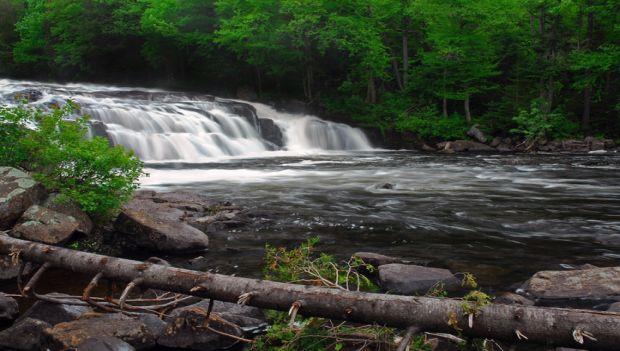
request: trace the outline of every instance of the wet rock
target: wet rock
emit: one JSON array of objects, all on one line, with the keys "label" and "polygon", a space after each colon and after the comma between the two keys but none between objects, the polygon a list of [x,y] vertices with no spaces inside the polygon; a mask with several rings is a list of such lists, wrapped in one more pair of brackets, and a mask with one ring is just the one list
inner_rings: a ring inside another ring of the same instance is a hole
[{"label": "wet rock", "polygon": [[513,150],[510,145],[506,144],[499,144],[501,145],[497,146],[497,151],[502,152],[500,153],[505,153],[512,152]]},{"label": "wet rock", "polygon": [[[16,278],[18,275],[20,263],[22,261],[14,261],[10,256],[6,255],[0,255],[0,280],[8,280]],[[31,272],[33,267],[31,263],[25,263],[24,268],[23,275],[27,275]],[[0,235],[5,235],[1,231]]]},{"label": "wet rock", "polygon": [[427,152],[431,152],[438,151],[435,148],[425,143],[423,143],[421,147],[422,150]]},{"label": "wet rock", "polygon": [[13,298],[8,296],[0,291],[0,322],[10,321],[14,319],[17,315],[19,311],[19,307],[17,301]]},{"label": "wet rock", "polygon": [[384,265],[395,263],[405,264],[411,262],[396,257],[388,256],[376,253],[368,252],[356,252],[351,256],[362,259],[365,263],[370,264],[375,267],[378,267]]},{"label": "wet rock", "polygon": [[12,231],[13,236],[24,239],[54,245],[67,242],[79,227],[80,223],[74,218],[38,205],[33,205],[23,215]]},{"label": "wet rock", "polygon": [[68,199],[61,199],[58,194],[52,194],[41,204],[45,207],[49,209],[72,217],[78,221],[79,225],[77,231],[83,234],[87,235],[91,233],[93,227],[93,223],[90,217],[82,210],[78,204]]},{"label": "wet rock", "polygon": [[501,144],[502,144],[502,139],[499,137],[495,137],[491,142],[489,145],[490,146],[496,148]]},{"label": "wet rock", "polygon": [[284,145],[284,140],[282,132],[275,122],[273,120],[265,118],[259,118],[260,132],[262,137],[266,140],[272,143],[279,148]]},{"label": "wet rock", "polygon": [[[229,322],[233,323],[240,327],[245,332],[250,332],[262,329],[267,326],[266,318],[262,310],[254,307],[219,301],[214,301],[212,312],[217,313],[222,318]],[[169,322],[181,315],[188,310],[197,310],[208,311],[209,301],[207,298],[197,303],[184,307],[175,309],[170,315],[172,317],[167,321]]]},{"label": "wet rock", "polygon": [[41,91],[34,89],[25,89],[14,94],[14,100],[17,101],[21,101],[25,100],[29,103],[38,101],[39,100],[43,97],[43,93]]},{"label": "wet rock", "polygon": [[488,145],[473,141],[469,140],[457,140],[455,141],[445,142],[437,144],[437,148],[443,151],[451,152],[450,150],[454,152],[483,152],[494,151],[494,149]]},{"label": "wet rock", "polygon": [[30,351],[37,350],[46,350],[43,346],[46,342],[46,335],[45,330],[51,327],[51,325],[42,321],[30,318],[25,318],[6,330],[0,332],[0,348],[4,349]]},{"label": "wet rock", "polygon": [[392,293],[405,295],[420,294],[424,294],[433,288],[442,285],[444,290],[456,290],[460,285],[459,280],[447,269],[436,268],[414,265],[409,265],[393,263],[385,265],[379,266],[379,279],[381,287],[385,290]]},{"label": "wet rock", "polygon": [[480,143],[486,143],[486,137],[482,131],[480,131],[479,126],[478,124],[477,124],[473,126],[468,130],[467,135],[474,139]]},{"label": "wet rock", "polygon": [[[18,321],[28,318],[40,320],[50,324],[51,325],[55,325],[60,323],[74,321],[87,312],[92,312],[91,308],[87,306],[60,304],[43,301],[37,301],[25,312],[19,317]],[[69,296],[61,293],[48,293],[49,296],[60,299]]]},{"label": "wet rock", "polygon": [[[155,346],[157,337],[162,331],[164,326],[163,322],[154,328],[151,324],[154,320],[149,319],[146,323],[139,318],[130,317],[119,313],[112,314],[93,314],[85,315],[79,319],[71,322],[60,323],[49,329],[47,331],[53,343],[63,348],[74,348],[89,339],[95,337],[108,336],[118,338],[131,345],[138,350],[148,349]],[[150,317],[157,319],[154,315]]]},{"label": "wet rock", "polygon": [[534,301],[528,299],[524,296],[509,292],[506,292],[501,294],[494,299],[494,303],[510,305],[515,305],[532,306],[535,304]]},{"label": "wet rock", "polygon": [[0,230],[10,229],[26,210],[31,206],[40,202],[46,195],[45,189],[31,177],[27,174],[17,169],[10,167],[0,167]]},{"label": "wet rock", "polygon": [[157,342],[159,345],[171,348],[179,348],[193,350],[214,350],[227,349],[238,342],[233,339],[214,332],[209,329],[210,328],[229,334],[241,337],[244,333],[239,326],[212,315],[207,326],[206,314],[207,311],[206,306],[190,306],[175,310],[167,320],[167,325],[163,334],[159,336]]},{"label": "wet rock", "polygon": [[122,233],[131,235],[131,239],[138,247],[154,251],[175,252],[201,251],[207,248],[209,241],[207,235],[201,231],[179,220],[185,215],[183,211],[149,199],[135,198],[124,206],[114,225],[115,229]]},{"label": "wet rock", "polygon": [[109,136],[108,132],[108,128],[103,122],[95,120],[92,120],[88,122],[89,126],[89,132],[91,137],[101,137],[108,140],[108,143],[110,147],[114,147],[114,142]]},{"label": "wet rock", "polygon": [[607,268],[599,268],[564,271],[544,271],[538,272],[524,284],[523,289],[529,294],[537,299],[596,299],[611,298],[620,296],[620,267],[609,267]]},{"label": "wet rock", "polygon": [[394,188],[394,185],[390,183],[385,183],[381,185],[380,184],[379,188],[382,189],[390,190]]},{"label": "wet rock", "polygon": [[607,311],[612,312],[619,312],[620,314],[620,302],[614,302],[616,303],[612,303],[607,309]]},{"label": "wet rock", "polygon": [[77,350],[92,351],[133,351],[136,349],[134,347],[120,339],[114,337],[108,336],[95,336],[84,341],[77,346]]}]

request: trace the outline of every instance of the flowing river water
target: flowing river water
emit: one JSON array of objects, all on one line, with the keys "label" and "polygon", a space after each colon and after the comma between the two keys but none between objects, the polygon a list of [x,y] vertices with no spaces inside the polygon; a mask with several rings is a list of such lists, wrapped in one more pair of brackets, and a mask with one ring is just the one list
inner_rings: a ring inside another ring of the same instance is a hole
[{"label": "flowing river water", "polygon": [[357,251],[371,251],[450,269],[454,272],[472,272],[487,286],[504,290],[542,269],[565,269],[584,263],[605,266],[620,265],[620,156],[614,153],[602,155],[445,155],[375,149],[360,130],[314,117],[281,113],[263,104],[251,104],[255,108],[239,112],[245,105],[235,101],[155,90],[76,84],[59,85],[0,80],[0,102],[9,102],[16,93],[34,90],[42,93],[37,104],[44,105],[72,98],[95,120],[93,134],[98,129],[113,142],[134,150],[145,162],[149,176],[142,179],[142,188],[162,191],[191,190],[221,201],[230,201],[263,215],[265,224],[252,229],[234,229],[211,238],[213,247],[205,256],[209,266],[218,271],[247,276],[259,276],[264,245],[294,245],[314,236],[321,237],[320,250],[345,258]]}]

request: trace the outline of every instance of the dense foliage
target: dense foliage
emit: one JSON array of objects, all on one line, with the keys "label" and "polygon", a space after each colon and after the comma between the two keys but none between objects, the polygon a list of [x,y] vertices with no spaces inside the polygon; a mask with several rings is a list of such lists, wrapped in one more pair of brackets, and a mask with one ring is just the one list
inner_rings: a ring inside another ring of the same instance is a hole
[{"label": "dense foliage", "polygon": [[137,158],[120,147],[110,147],[108,140],[100,137],[86,138],[87,128],[87,117],[79,117],[73,120],[68,120],[77,108],[73,103],[69,102],[62,107],[49,112],[21,107],[0,107],[0,165],[23,167],[33,171],[37,180],[41,181],[48,189],[58,191],[62,199],[72,200],[79,204],[83,210],[98,217],[106,215],[119,208],[122,203],[128,200],[138,185],[137,180],[142,174],[142,164]]},{"label": "dense foliage", "polygon": [[501,135],[515,131],[539,134],[523,127],[533,124],[523,119],[558,118],[579,125],[571,134],[604,134],[615,137],[620,135],[618,88],[620,64],[620,13],[614,0],[296,0],[0,0],[0,74],[24,77],[120,81],[175,85],[233,95],[237,89],[250,87],[263,99],[300,98],[314,108],[335,117],[352,118],[360,124],[385,130],[414,131],[425,137],[451,138],[462,137],[467,126],[476,122],[492,134]]}]

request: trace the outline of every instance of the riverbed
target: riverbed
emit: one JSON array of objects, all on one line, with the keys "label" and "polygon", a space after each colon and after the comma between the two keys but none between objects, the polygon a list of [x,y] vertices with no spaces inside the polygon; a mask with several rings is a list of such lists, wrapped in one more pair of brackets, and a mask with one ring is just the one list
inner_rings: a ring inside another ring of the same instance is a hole
[{"label": "riverbed", "polygon": [[505,290],[539,270],[567,269],[585,263],[604,266],[620,265],[620,156],[615,154],[601,155],[443,155],[404,151],[376,151],[372,152],[349,152],[233,159],[200,164],[168,163],[149,163],[141,187],[163,191],[186,190],[196,191],[221,201],[229,201],[264,215],[265,224],[252,230],[233,229],[212,238],[212,248],[206,256],[210,266],[217,271],[245,276],[260,276],[264,244],[292,246],[314,236],[321,237],[320,250],[344,259],[357,251],[369,251],[398,256],[414,262],[449,268],[454,272],[473,272],[484,286]]}]

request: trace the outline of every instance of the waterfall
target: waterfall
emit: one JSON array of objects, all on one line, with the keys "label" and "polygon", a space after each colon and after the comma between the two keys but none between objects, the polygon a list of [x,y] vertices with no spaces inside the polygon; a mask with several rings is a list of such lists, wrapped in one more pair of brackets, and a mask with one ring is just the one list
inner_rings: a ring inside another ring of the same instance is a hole
[{"label": "waterfall", "polygon": [[272,153],[318,153],[332,151],[372,150],[372,146],[362,131],[347,125],[323,120],[315,116],[283,113],[263,104],[217,98],[209,95],[187,94],[151,89],[126,88],[86,84],[56,84],[18,81],[2,79],[0,83],[0,104],[15,104],[15,96],[29,96],[32,105],[47,106],[70,99],[79,104],[83,113],[91,116],[91,135],[106,136],[112,144],[121,145],[131,150],[145,162],[165,162],[169,161],[198,162],[228,157],[239,157],[268,156]]}]

